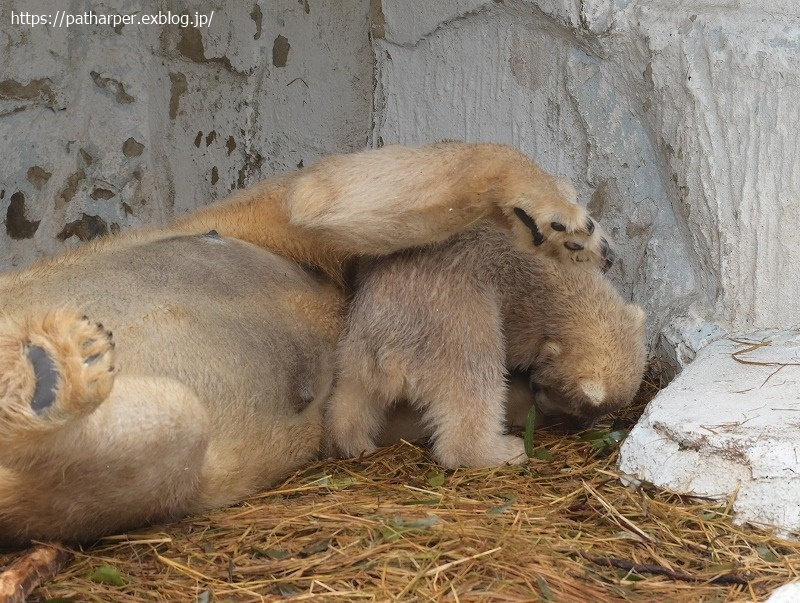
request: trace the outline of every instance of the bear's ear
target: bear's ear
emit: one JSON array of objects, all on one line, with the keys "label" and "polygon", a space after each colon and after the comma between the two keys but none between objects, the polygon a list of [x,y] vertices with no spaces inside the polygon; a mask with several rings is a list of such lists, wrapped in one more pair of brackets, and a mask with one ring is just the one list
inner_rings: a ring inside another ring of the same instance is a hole
[{"label": "bear's ear", "polygon": [[560,344],[553,340],[546,340],[542,346],[539,355],[540,359],[551,360],[556,358],[562,354],[563,350]]}]

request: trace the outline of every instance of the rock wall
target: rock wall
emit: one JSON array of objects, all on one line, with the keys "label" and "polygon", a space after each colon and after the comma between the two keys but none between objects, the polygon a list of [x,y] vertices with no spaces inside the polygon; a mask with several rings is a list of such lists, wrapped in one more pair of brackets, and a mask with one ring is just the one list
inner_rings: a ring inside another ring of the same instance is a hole
[{"label": "rock wall", "polygon": [[788,325],[800,322],[799,277],[792,269],[800,252],[800,160],[796,135],[800,119],[800,5],[790,0],[439,0],[383,0],[372,4],[380,26],[374,44],[377,68],[376,117],[372,143],[419,142],[450,138],[507,142],[522,148],[549,171],[573,179],[581,197],[617,240],[621,258],[612,275],[629,297],[643,304],[650,314],[652,342],[678,367],[692,358],[696,349],[725,330]]},{"label": "rock wall", "polygon": [[[63,2],[0,0],[0,125],[5,151],[0,157],[0,213],[5,223],[0,232],[0,269],[25,265],[35,258],[98,235],[130,227],[163,222],[275,172],[312,162],[324,154],[361,149],[368,143],[373,82],[368,0],[313,2],[306,0],[236,0],[201,3],[170,1]],[[137,22],[124,24],[22,25],[20,15],[48,15],[54,20],[58,9],[74,18],[84,16],[90,8],[99,17],[112,14],[129,15]],[[180,26],[180,18],[212,15],[209,27]],[[141,24],[140,18],[151,15],[171,16],[172,23]]]},{"label": "rock wall", "polygon": [[[331,3],[306,0],[216,0],[198,9],[195,3],[165,0],[154,4],[124,0],[88,3],[95,14],[213,16],[208,27],[162,24],[27,26],[12,23],[13,14],[53,14],[53,2],[0,0],[0,127],[7,151],[0,157],[0,268],[25,265],[39,256],[107,232],[164,221],[272,173],[313,162],[322,155],[395,142],[418,144],[447,138],[505,142],[520,147],[551,172],[573,179],[583,200],[617,240],[620,259],[611,275],[627,295],[649,310],[652,343],[674,366],[684,365],[701,345],[730,329],[778,327],[800,323],[800,277],[793,268],[800,260],[800,159],[795,135],[800,125],[800,5],[790,0],[340,0]],[[59,8],[77,16],[87,9],[87,3],[74,0]]]}]

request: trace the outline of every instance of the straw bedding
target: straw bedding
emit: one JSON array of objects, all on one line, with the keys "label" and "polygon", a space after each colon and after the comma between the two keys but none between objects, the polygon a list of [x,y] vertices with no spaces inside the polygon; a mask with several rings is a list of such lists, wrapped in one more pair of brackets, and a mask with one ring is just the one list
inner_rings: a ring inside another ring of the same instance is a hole
[{"label": "straw bedding", "polygon": [[[278,487],[228,509],[100,541],[91,547],[71,549],[74,559],[55,579],[37,590],[28,601],[195,601],[199,602],[290,601],[687,601],[762,601],[772,589],[797,577],[800,566],[800,545],[731,521],[730,503],[682,497],[646,485],[633,489],[620,483],[616,469],[617,443],[622,428],[630,426],[659,386],[647,382],[635,407],[584,434],[570,435],[544,430],[536,434],[536,455],[527,466],[479,470],[441,471],[419,445],[401,444],[360,460],[321,462],[302,471]],[[0,555],[1,569],[20,553]]]}]

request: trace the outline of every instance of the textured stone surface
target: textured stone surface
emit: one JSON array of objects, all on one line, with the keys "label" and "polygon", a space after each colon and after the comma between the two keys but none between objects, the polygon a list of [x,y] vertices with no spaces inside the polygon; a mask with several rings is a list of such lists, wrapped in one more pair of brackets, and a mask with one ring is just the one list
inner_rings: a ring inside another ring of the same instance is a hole
[{"label": "textured stone surface", "polygon": [[738,521],[777,528],[786,534],[800,534],[800,413],[800,330],[794,331],[764,331],[719,340],[702,349],[691,364],[649,404],[643,416],[623,444],[620,453],[620,470],[678,493],[734,499],[733,507]]},{"label": "textured stone surface", "polygon": [[135,1],[91,2],[95,13],[137,14],[164,13],[214,15],[209,28],[174,25],[77,25],[69,28],[11,25],[11,11],[48,14],[59,8],[81,15],[87,7],[40,1],[0,0],[0,130],[6,151],[0,158],[0,215],[5,227],[0,230],[0,269],[24,265],[43,254],[98,235],[143,224],[160,223],[276,172],[311,163],[324,154],[363,149],[369,137],[372,84],[372,57],[369,44],[369,0],[321,2],[233,0],[204,3],[172,2],[156,4]]}]

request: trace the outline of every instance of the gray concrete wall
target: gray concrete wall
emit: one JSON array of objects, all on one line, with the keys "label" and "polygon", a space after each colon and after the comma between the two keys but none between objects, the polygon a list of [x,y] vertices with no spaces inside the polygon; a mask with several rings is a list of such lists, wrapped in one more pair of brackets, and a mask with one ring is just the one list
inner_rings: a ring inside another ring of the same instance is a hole
[{"label": "gray concrete wall", "polygon": [[[371,116],[373,64],[369,41],[368,0],[313,2],[293,0],[239,0],[208,2],[56,2],[0,0],[0,130],[5,149],[0,158],[0,268],[26,265],[35,258],[100,234],[167,220],[271,174],[314,161],[325,154],[362,149],[367,145]],[[12,12],[55,16],[57,9],[77,17],[90,8],[100,15],[188,14],[214,15],[208,28],[182,27],[178,24],[80,25],[69,27],[11,24]]]},{"label": "gray concrete wall", "polygon": [[629,297],[648,309],[653,344],[680,366],[693,357],[696,349],[725,330],[792,325],[800,321],[800,276],[791,268],[800,262],[800,155],[796,133],[800,124],[800,6],[792,0],[439,0],[382,0],[380,15],[383,25],[375,47],[378,85],[373,143],[422,142],[446,138],[505,141],[523,149],[551,172],[573,179],[581,197],[619,243],[620,260],[611,275]]}]

